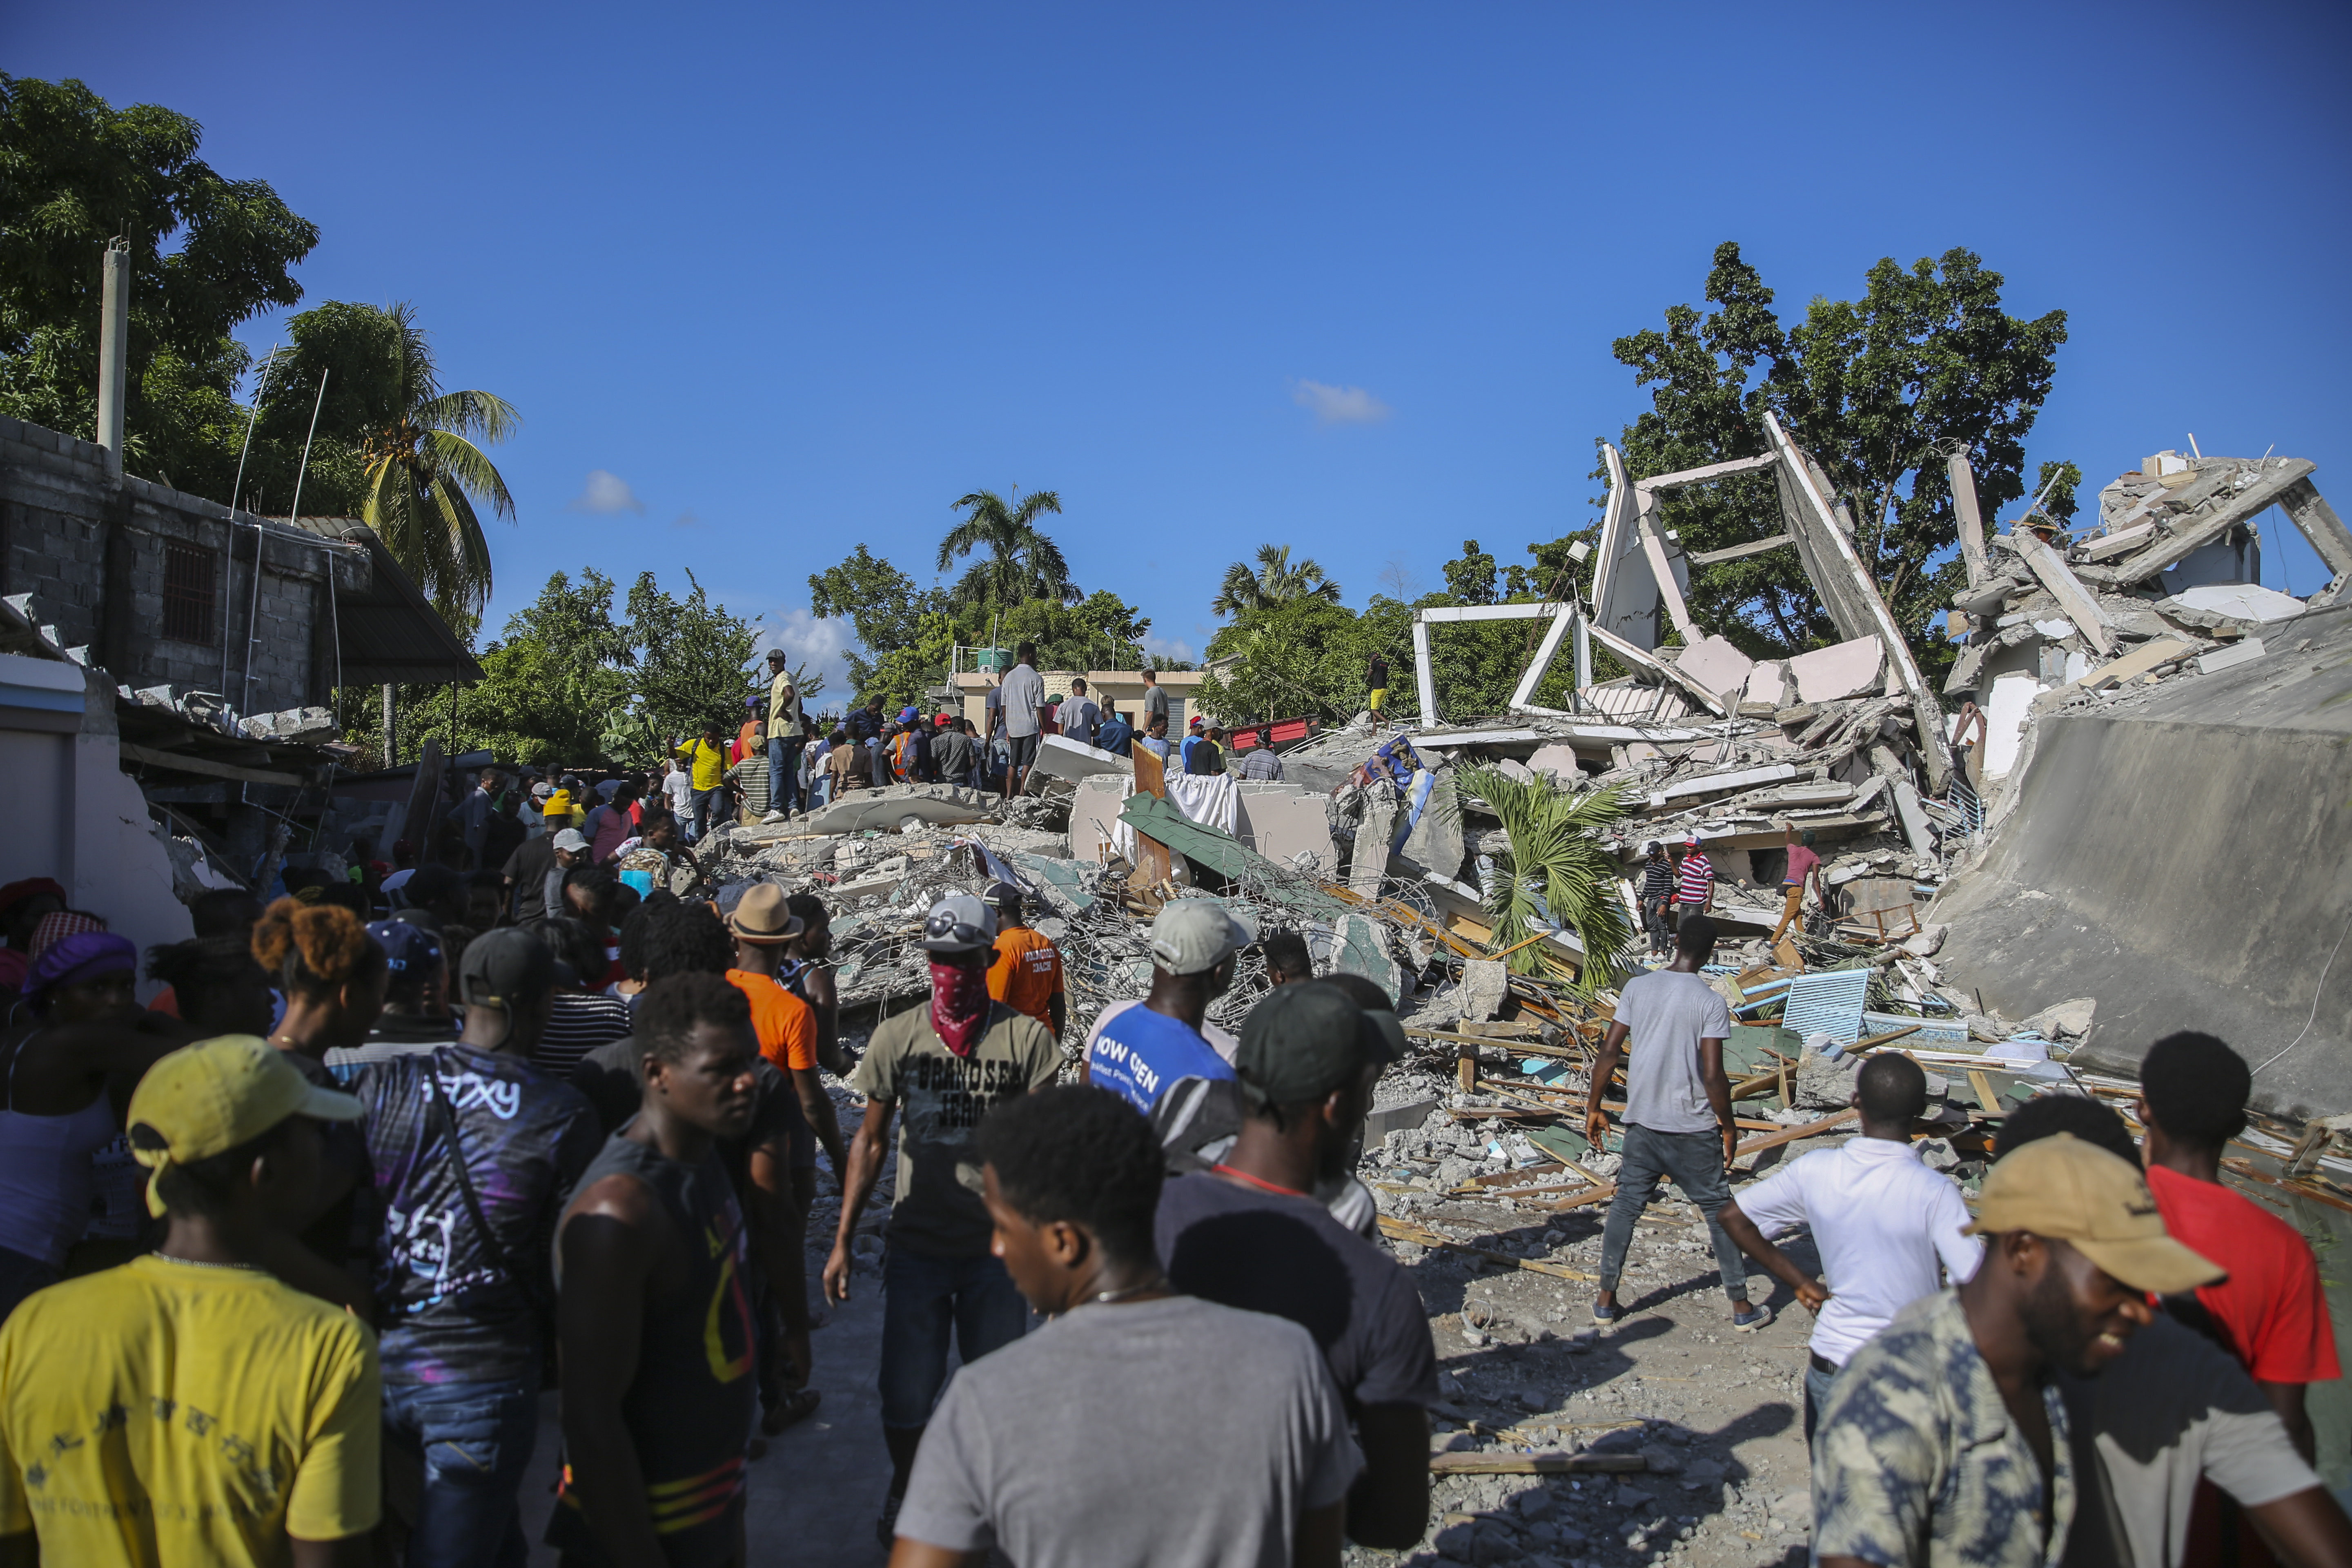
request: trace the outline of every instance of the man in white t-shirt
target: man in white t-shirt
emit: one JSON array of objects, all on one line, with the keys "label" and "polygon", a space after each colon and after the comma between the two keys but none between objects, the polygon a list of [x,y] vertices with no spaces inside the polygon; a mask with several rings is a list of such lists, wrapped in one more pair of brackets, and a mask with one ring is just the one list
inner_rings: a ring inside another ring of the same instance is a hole
[{"label": "man in white t-shirt", "polygon": [[1034,760],[1043,725],[1045,693],[1043,679],[1034,667],[1036,653],[1034,643],[1024,642],[1017,647],[1015,667],[1006,674],[998,690],[1002,703],[1008,751],[1003,793],[1008,795],[1019,792]]},{"label": "man in white t-shirt", "polygon": [[690,819],[693,791],[690,772],[679,764],[674,757],[666,757],[663,762],[662,787],[672,816],[679,820],[682,825]]},{"label": "man in white t-shirt", "polygon": [[[1983,1258],[1983,1242],[1961,1233],[1971,1221],[1957,1184],[1923,1163],[1908,1140],[1912,1122],[1926,1110],[1926,1074],[1912,1058],[1891,1052],[1872,1057],[1861,1068],[1853,1101],[1861,1115],[1861,1134],[1835,1149],[1810,1152],[1748,1189],[1717,1212],[1718,1222],[1741,1249],[1790,1288],[1816,1317],[1805,1384],[1804,1428],[1809,1444],[1833,1376],[1906,1305],[1942,1288],[1939,1268],[1954,1286],[1969,1279]],[[1825,1289],[1767,1238],[1809,1225],[1828,1283]]]},{"label": "man in white t-shirt", "polygon": [[1603,1326],[1619,1322],[1626,1310],[1616,1301],[1616,1288],[1636,1223],[1661,1181],[1669,1177],[1705,1215],[1737,1331],[1752,1331],[1771,1321],[1769,1309],[1747,1300],[1744,1259],[1717,1217],[1730,1198],[1726,1174],[1737,1147],[1738,1133],[1721,1056],[1731,1027],[1727,1005],[1699,973],[1711,957],[1717,933],[1711,919],[1694,912],[1682,921],[1675,957],[1670,968],[1637,976],[1624,985],[1592,1070],[1586,1120],[1586,1138],[1599,1149],[1610,1129],[1601,1099],[1630,1039],[1621,1170],[1605,1224],[1593,1320]]}]

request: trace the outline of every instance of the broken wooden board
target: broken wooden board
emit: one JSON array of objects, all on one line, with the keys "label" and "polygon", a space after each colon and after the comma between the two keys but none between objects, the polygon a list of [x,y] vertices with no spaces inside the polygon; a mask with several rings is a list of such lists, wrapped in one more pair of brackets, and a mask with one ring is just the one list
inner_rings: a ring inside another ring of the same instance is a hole
[{"label": "broken wooden board", "polygon": [[1546,1260],[1519,1258],[1505,1252],[1474,1247],[1453,1240],[1427,1227],[1384,1215],[1379,1221],[1381,1233],[1392,1239],[1406,1241],[1427,1247],[1463,1254],[1523,1269],[1584,1282],[1598,1282],[1595,1275]]},{"label": "broken wooden board", "polygon": [[1546,1452],[1527,1454],[1506,1453],[1452,1452],[1431,1455],[1428,1467],[1433,1475],[1516,1474],[1622,1474],[1644,1472],[1648,1461],[1641,1454],[1574,1453]]}]

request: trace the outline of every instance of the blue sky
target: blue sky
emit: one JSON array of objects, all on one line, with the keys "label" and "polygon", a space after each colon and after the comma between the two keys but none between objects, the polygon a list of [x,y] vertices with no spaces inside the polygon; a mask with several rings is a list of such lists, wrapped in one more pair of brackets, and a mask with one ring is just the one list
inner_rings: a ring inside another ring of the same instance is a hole
[{"label": "blue sky", "polygon": [[[2339,5],[1657,5],[1307,4],[644,6],[167,5],[129,0],[99,29],[71,5],[6,7],[0,69],[85,79],[112,102],[161,101],[205,123],[205,156],[227,175],[267,179],[325,236],[299,273],[308,300],[412,300],[434,335],[446,383],[504,395],[527,424],[496,456],[520,501],[519,525],[496,524],[493,627],[559,567],[701,581],[803,653],[828,655],[845,628],[808,618],[805,578],[863,542],[927,582],[951,499],[975,487],[1055,488],[1066,510],[1055,531],[1084,587],[1114,589],[1152,616],[1155,649],[1197,656],[1223,565],[1271,540],[1318,559],[1359,605],[1389,576],[1425,591],[1466,537],[1506,560],[1591,518],[1592,446],[1646,406],[1608,342],[1698,297],[1713,245],[1738,238],[1792,321],[1813,295],[1853,296],[1870,263],[1969,247],[2006,276],[2012,313],[2068,310],[2072,333],[2028,458],[2075,459],[2097,485],[2160,447],[2304,456],[2352,513],[2352,309],[2345,288],[2352,13]],[[2326,574],[2273,511],[2263,580],[2307,595]]]}]

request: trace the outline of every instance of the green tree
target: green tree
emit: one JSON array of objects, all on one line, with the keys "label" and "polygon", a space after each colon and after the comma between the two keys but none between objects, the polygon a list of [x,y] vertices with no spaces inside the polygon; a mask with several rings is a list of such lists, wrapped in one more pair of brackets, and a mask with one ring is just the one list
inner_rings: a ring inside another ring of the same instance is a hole
[{"label": "green tree", "polygon": [[1261,610],[1298,598],[1315,598],[1337,604],[1343,598],[1340,584],[1326,578],[1323,567],[1309,558],[1292,565],[1290,545],[1262,544],[1256,553],[1257,568],[1237,561],[1228,567],[1219,594],[1211,605],[1213,614],[1227,617],[1247,610]]},{"label": "green tree", "polygon": [[[945,616],[948,596],[938,589],[918,590],[912,579],[886,559],[876,556],[861,542],[840,563],[809,577],[812,614],[821,618],[848,617],[860,647],[844,654],[852,685],[851,698],[884,693],[877,683],[883,661],[914,645],[924,637],[926,616]],[[917,670],[895,668],[887,682],[894,689],[916,677]],[[945,669],[947,643],[940,647],[940,668]]]},{"label": "green tree", "polygon": [[302,293],[289,273],[319,241],[317,226],[291,212],[265,181],[226,179],[197,156],[202,129],[190,118],[153,104],[115,110],[79,79],[56,82],[0,75],[0,412],[87,439],[95,437],[103,252],[110,237],[124,237],[131,254],[125,461],[131,471],[164,479],[190,491],[226,501],[244,427],[233,390],[251,360],[229,332],[261,310],[295,304]]},{"label": "green tree", "polygon": [[430,340],[405,302],[384,308],[332,300],[290,319],[293,350],[264,395],[262,423],[271,442],[274,487],[290,501],[292,481],[284,466],[298,458],[315,405],[322,445],[315,445],[302,488],[306,510],[353,511],[371,525],[441,615],[462,633],[475,626],[493,587],[491,557],[477,505],[511,520],[516,507],[503,478],[480,447],[506,439],[520,423],[511,405],[478,389],[441,393]]},{"label": "green tree", "polygon": [[[1772,410],[1820,462],[1855,521],[1854,548],[1928,664],[1951,658],[1942,640],[1924,636],[1927,623],[1960,579],[1954,514],[1938,445],[1954,442],[1969,452],[1986,516],[2022,495],[2023,442],[2053,383],[2056,350],[2067,340],[2063,310],[2021,321],[2002,309],[2003,279],[1964,248],[1903,268],[1888,258],[1870,268],[1861,300],[1813,300],[1802,322],[1785,330],[1772,310],[1774,295],[1732,242],[1717,246],[1705,291],[1713,311],[1670,306],[1664,326],[1616,340],[1612,350],[1652,392],[1652,407],[1623,430],[1629,472],[1635,479],[1761,453],[1763,411]],[[1774,551],[1694,571],[1689,602],[1696,619],[1759,655],[1792,653],[1836,636],[1793,551]],[[1764,539],[1783,531],[1772,478],[1768,474],[1738,476],[1668,498],[1664,520],[1695,552]]]},{"label": "green tree", "polygon": [[942,540],[938,554],[937,568],[945,572],[955,561],[977,551],[986,552],[949,591],[954,605],[1008,605],[1037,598],[1068,604],[1081,597],[1056,544],[1035,525],[1041,515],[1063,511],[1057,492],[1041,489],[1021,499],[1016,487],[1010,500],[985,489],[970,493],[952,503],[952,510],[967,514]]},{"label": "green tree", "polygon": [[690,594],[682,600],[659,588],[651,571],[640,574],[627,597],[630,637],[637,658],[634,689],[646,711],[667,736],[682,736],[697,731],[704,722],[719,722],[723,733],[731,734],[743,721],[756,682],[750,667],[757,634],[754,625],[709,600],[706,591],[689,569]]}]

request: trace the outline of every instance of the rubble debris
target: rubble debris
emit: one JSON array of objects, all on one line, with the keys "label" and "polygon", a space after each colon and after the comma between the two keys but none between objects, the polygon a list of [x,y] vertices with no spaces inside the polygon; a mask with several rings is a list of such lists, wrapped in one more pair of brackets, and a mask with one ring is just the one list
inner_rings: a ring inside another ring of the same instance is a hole
[{"label": "rubble debris", "polygon": [[950,784],[906,784],[857,792],[855,796],[824,808],[807,822],[807,831],[824,834],[849,833],[872,828],[905,830],[910,819],[919,826],[936,826],[986,821],[997,805],[997,797],[985,792]]}]

